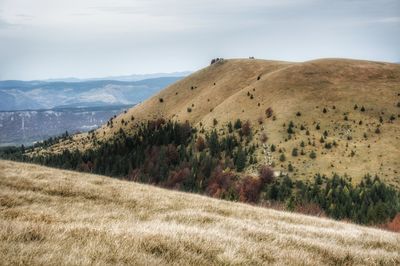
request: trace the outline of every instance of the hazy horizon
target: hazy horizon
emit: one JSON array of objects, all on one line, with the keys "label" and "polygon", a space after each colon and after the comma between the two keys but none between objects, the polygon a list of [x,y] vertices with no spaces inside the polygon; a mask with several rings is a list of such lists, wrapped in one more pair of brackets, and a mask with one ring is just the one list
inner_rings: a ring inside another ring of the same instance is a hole
[{"label": "hazy horizon", "polygon": [[146,73],[135,73],[119,75],[112,75],[100,76],[86,77],[66,76],[56,77],[52,77],[40,79],[0,79],[0,82],[11,81],[15,80],[16,81],[23,81],[28,82],[33,81],[58,82],[56,81],[75,82],[79,82],[105,80],[122,81],[126,81],[130,82],[133,81],[137,81],[149,79],[154,79],[164,77],[180,77],[187,76],[194,71],[171,71],[173,72],[168,72]]},{"label": "hazy horizon", "polygon": [[215,57],[234,58],[245,58],[251,56],[264,59],[292,61],[303,61],[321,58],[348,58],[392,62],[400,62],[400,1],[393,0],[337,1],[311,0],[289,1],[224,0],[216,2],[209,0],[199,2],[192,0],[159,0],[137,1],[116,0],[111,3],[105,0],[58,0],[0,0],[0,80],[33,80],[56,79],[72,77],[82,79],[136,74],[165,73],[196,70],[209,64],[210,59]]}]

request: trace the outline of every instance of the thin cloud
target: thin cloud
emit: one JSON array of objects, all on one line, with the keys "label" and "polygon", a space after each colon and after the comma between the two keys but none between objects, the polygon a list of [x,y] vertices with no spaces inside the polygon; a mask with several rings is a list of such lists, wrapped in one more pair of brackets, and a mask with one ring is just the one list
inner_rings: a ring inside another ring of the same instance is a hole
[{"label": "thin cloud", "polygon": [[145,9],[137,7],[129,6],[98,6],[96,7],[90,7],[87,9],[91,10],[103,12],[106,12],[120,14],[141,14],[146,13],[145,10]]},{"label": "thin cloud", "polygon": [[376,22],[381,23],[400,23],[400,17],[387,17],[389,18],[384,18],[376,20]]},{"label": "thin cloud", "polygon": [[4,19],[0,18],[0,29],[4,29],[9,28],[13,26],[13,24],[11,24],[5,21]]},{"label": "thin cloud", "polygon": [[34,16],[26,14],[16,14],[15,16],[19,18],[27,20],[31,20],[34,19]]}]

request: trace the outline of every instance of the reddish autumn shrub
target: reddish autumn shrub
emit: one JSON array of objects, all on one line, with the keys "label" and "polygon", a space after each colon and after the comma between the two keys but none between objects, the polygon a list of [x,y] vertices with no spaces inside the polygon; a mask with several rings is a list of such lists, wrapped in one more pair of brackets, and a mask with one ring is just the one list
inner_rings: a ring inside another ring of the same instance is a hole
[{"label": "reddish autumn shrub", "polygon": [[184,122],[186,123],[181,124],[178,129],[179,132],[178,133],[180,137],[181,140],[186,139],[189,135],[190,137],[190,134],[192,130],[192,128],[189,122],[187,121]]},{"label": "reddish autumn shrub", "polygon": [[186,168],[175,170],[177,171],[171,171],[169,175],[166,183],[165,186],[169,188],[174,188],[179,189],[181,185],[183,182],[184,181],[189,178],[191,173],[189,168],[188,167],[184,167]]},{"label": "reddish autumn shrub", "polygon": [[267,137],[266,133],[262,133],[260,139],[262,143],[266,143],[268,140],[268,135]]},{"label": "reddish autumn shrub", "polygon": [[259,176],[262,183],[263,184],[269,184],[273,182],[274,180],[274,173],[271,167],[270,167],[266,165],[261,165],[258,170],[259,172]]},{"label": "reddish autumn shrub", "polygon": [[209,195],[216,198],[231,199],[235,197],[234,193],[235,195],[234,181],[236,177],[233,173],[229,172],[226,172],[222,171],[222,167],[221,166],[217,166],[212,173],[206,190],[208,195]]},{"label": "reddish autumn shrub", "polygon": [[83,162],[79,165],[77,170],[83,172],[91,172],[93,167],[93,165],[90,161],[86,163]]},{"label": "reddish autumn shrub", "polygon": [[156,130],[166,123],[166,120],[162,118],[158,118],[160,119],[148,121],[148,128],[151,130]]},{"label": "reddish autumn shrub", "polygon": [[385,225],[383,226],[381,226],[385,229],[396,232],[400,232],[400,213],[398,213],[394,218],[394,219]]},{"label": "reddish autumn shrub", "polygon": [[267,117],[268,118],[272,117],[273,113],[273,111],[271,107],[268,107],[265,112]]},{"label": "reddish autumn shrub", "polygon": [[242,125],[241,132],[243,136],[249,136],[251,133],[251,125],[249,121],[247,121]]},{"label": "reddish autumn shrub", "polygon": [[160,151],[160,147],[156,146],[150,146],[152,147],[148,147],[145,151],[146,157],[145,163],[146,161],[151,162],[156,162],[158,160]]},{"label": "reddish autumn shrub", "polygon": [[126,178],[128,179],[126,180],[138,182],[140,181],[141,170],[138,168],[131,170]]},{"label": "reddish autumn shrub", "polygon": [[165,124],[166,122],[166,120],[164,118],[160,118],[155,121],[156,127],[157,128],[161,127],[160,126]]},{"label": "reddish autumn shrub", "polygon": [[197,139],[196,144],[196,149],[200,152],[204,150],[206,148],[206,144],[204,138],[201,136],[200,135]]},{"label": "reddish autumn shrub", "polygon": [[325,213],[324,212],[318,204],[312,203],[302,203],[304,204],[296,205],[294,211],[300,213],[308,215],[316,216],[321,217],[325,217]]},{"label": "reddish autumn shrub", "polygon": [[242,202],[250,202],[254,203],[258,201],[262,184],[260,179],[255,177],[249,176],[247,176],[243,178],[239,184],[239,189],[238,187],[239,195],[239,200]]},{"label": "reddish autumn shrub", "polygon": [[168,144],[167,148],[166,149],[167,164],[170,165],[176,165],[179,161],[179,153],[176,146],[172,144]]},{"label": "reddish autumn shrub", "polygon": [[145,159],[143,167],[143,172],[152,176],[157,175],[158,170],[159,166],[159,162],[158,161],[160,152],[160,148],[157,146],[153,146],[148,148],[145,150]]},{"label": "reddish autumn shrub", "polygon": [[94,163],[93,163],[90,161],[85,162],[87,163],[83,162],[77,167],[78,172],[79,171],[86,172],[92,172],[92,171],[94,167]]}]

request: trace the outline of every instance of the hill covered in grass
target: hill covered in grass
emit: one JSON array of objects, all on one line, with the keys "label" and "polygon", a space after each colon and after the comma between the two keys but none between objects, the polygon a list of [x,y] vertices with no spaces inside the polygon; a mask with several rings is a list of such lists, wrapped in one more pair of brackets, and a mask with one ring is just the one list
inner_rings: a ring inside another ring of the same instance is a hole
[{"label": "hill covered in grass", "polygon": [[0,160],[0,252],[3,264],[27,264],[31,265],[48,264],[172,264],[212,265],[219,264],[271,264],[286,265],[310,264],[399,265],[400,238],[398,234],[342,222],[290,213],[208,198],[202,196],[166,190],[146,185],[123,181],[101,176],[60,170],[27,164]]},{"label": "hill covered in grass", "polygon": [[[354,182],[359,182],[365,174],[376,175],[399,188],[400,150],[400,68],[399,64],[343,59],[322,59],[298,63],[249,59],[232,59],[218,61],[173,84],[151,98],[114,118],[93,133],[77,135],[71,140],[54,145],[46,152],[58,152],[62,150],[78,148],[82,150],[95,147],[97,142],[107,142],[122,130],[128,135],[132,134],[140,123],[161,118],[182,122],[187,121],[203,133],[215,129],[220,136],[228,135],[227,125],[239,119],[244,122],[248,120],[253,130],[251,143],[258,145],[254,155],[258,165],[270,165],[277,171],[288,173],[296,179],[309,180],[317,173],[328,175],[335,173],[350,176]],[[257,167],[247,168],[247,172],[251,173]],[[271,145],[276,152],[271,154]]]},{"label": "hill covered in grass", "polygon": [[363,224],[380,224],[390,222],[400,211],[400,179],[398,175],[400,151],[399,89],[400,70],[398,65],[386,63],[338,59],[327,59],[298,63],[281,62],[249,59],[224,60],[218,59],[209,66],[170,86],[145,102],[111,119],[102,127],[89,133],[50,139],[30,147],[0,149],[1,158],[37,163],[54,167],[106,175],[174,189],[203,194],[222,199],[267,205],[282,204],[286,209],[315,214],[323,213],[339,220],[346,219]]}]

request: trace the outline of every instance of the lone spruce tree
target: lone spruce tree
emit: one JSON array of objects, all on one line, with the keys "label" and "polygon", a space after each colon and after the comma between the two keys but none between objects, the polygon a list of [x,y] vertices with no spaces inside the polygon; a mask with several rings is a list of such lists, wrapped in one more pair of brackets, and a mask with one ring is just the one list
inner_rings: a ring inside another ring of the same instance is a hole
[{"label": "lone spruce tree", "polygon": [[242,172],[246,165],[246,160],[247,160],[245,151],[243,150],[241,146],[239,146],[237,153],[235,163],[237,172]]}]

